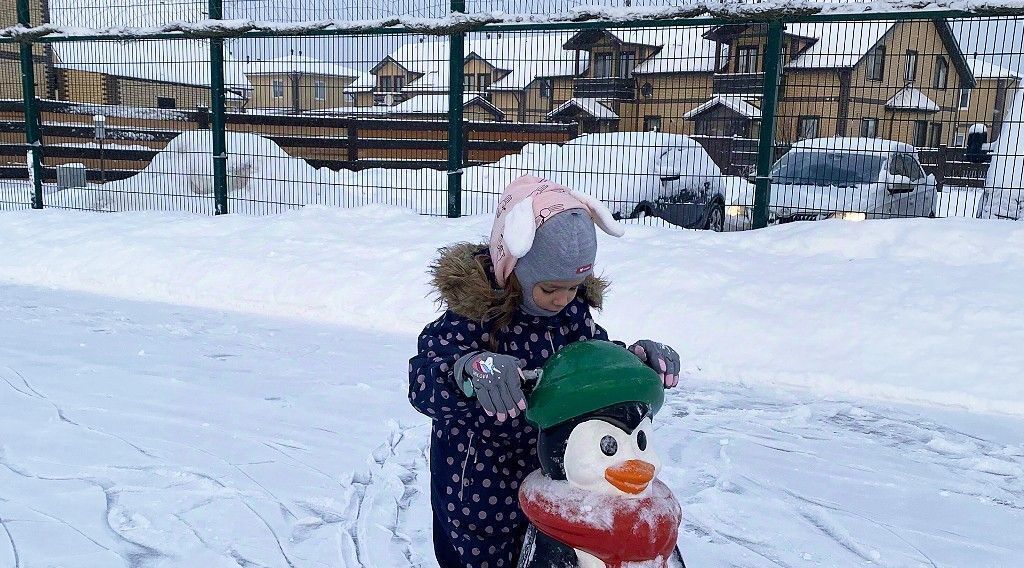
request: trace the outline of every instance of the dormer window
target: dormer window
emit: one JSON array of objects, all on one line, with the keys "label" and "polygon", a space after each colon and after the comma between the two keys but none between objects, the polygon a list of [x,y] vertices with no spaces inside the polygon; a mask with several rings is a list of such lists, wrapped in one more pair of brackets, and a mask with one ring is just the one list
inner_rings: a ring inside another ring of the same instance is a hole
[{"label": "dormer window", "polygon": [[613,63],[613,54],[609,53],[597,53],[595,56],[595,63],[593,77],[598,78],[606,78],[614,76]]},{"label": "dormer window", "polygon": [[755,46],[747,46],[738,48],[737,57],[737,61],[736,72],[743,74],[750,74],[758,72],[758,62],[759,48]]}]

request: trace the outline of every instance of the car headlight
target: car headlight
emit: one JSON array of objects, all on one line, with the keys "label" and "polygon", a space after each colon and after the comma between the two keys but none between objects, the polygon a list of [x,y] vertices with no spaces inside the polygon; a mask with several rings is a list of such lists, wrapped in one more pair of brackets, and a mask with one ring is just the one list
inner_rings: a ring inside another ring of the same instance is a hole
[{"label": "car headlight", "polygon": [[740,217],[749,218],[749,208],[745,206],[735,205],[731,205],[726,207],[725,208],[725,215],[732,217]]},{"label": "car headlight", "polygon": [[837,219],[849,221],[862,221],[866,220],[866,214],[862,212],[841,212],[834,215],[834,218]]}]

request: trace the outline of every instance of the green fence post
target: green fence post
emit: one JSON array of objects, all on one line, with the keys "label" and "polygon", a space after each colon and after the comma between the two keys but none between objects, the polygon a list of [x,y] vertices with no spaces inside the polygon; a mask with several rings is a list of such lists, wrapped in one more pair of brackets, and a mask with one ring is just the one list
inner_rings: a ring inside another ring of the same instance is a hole
[{"label": "green fence post", "polygon": [[[44,205],[42,197],[42,145],[39,115],[35,89],[36,83],[32,49],[33,45],[30,41],[19,43],[23,96],[24,117],[27,148],[26,155],[29,178],[33,186],[31,205],[33,209],[42,209]],[[17,0],[17,14],[19,24],[25,27],[31,27],[31,16],[28,0]]]},{"label": "green fence post", "polygon": [[763,228],[767,226],[771,184],[770,171],[774,161],[774,150],[782,51],[783,21],[777,20],[769,23],[766,53],[759,142],[756,172],[753,228]]},{"label": "green fence post", "polygon": [[[449,36],[450,45],[449,60],[449,117],[448,140],[448,216],[454,218],[460,217],[462,213],[461,203],[464,147],[463,140],[465,32],[457,32]],[[465,12],[465,0],[451,0],[451,12]]]},{"label": "green fence post", "polygon": [[[224,38],[210,38],[211,85],[210,89],[211,99],[211,128],[213,152],[213,162],[215,213],[219,215],[228,213],[227,200],[227,159],[225,133],[225,97],[224,72]],[[209,19],[223,19],[223,9],[222,0],[209,0]]]}]

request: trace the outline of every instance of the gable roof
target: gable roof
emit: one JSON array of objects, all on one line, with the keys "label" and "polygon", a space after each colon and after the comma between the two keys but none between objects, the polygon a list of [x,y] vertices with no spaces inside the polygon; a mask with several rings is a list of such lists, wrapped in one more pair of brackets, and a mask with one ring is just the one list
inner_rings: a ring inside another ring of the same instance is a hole
[{"label": "gable roof", "polygon": [[928,97],[922,91],[910,86],[908,86],[898,92],[885,103],[886,108],[894,110],[902,110],[926,112],[938,112],[942,109],[937,103]]},{"label": "gable roof", "polygon": [[599,119],[610,119],[614,120],[619,118],[618,114],[604,104],[600,100],[592,98],[572,98],[550,112],[546,115],[550,118],[555,117],[571,109],[577,109]]},{"label": "gable roof", "polygon": [[760,109],[746,102],[741,96],[731,95],[716,95],[704,103],[683,115],[684,119],[694,119],[698,116],[719,106],[727,108],[748,119],[757,120],[761,119],[762,115]]}]

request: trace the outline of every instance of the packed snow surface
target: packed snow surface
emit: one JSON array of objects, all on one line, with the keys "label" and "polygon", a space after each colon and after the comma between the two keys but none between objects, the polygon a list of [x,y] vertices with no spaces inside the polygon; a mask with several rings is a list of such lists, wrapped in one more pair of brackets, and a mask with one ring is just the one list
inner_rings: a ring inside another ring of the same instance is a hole
[{"label": "packed snow surface", "polygon": [[[278,215],[205,217],[163,212],[101,214],[49,210],[0,213],[0,508],[0,566],[153,566],[432,567],[426,457],[429,425],[406,401],[407,367],[419,329],[436,315],[424,270],[436,246],[486,235],[488,215],[457,220],[422,217],[394,207],[347,209],[311,207]],[[649,337],[669,342],[681,352],[685,377],[655,421],[654,445],[664,464],[659,476],[683,504],[680,550],[692,566],[1016,566],[1024,550],[1018,531],[1024,520],[1024,395],[1020,282],[1024,280],[1024,230],[1015,222],[922,219],[855,223],[824,221],[728,235],[630,225],[623,240],[601,237],[598,267],[614,284],[599,320],[619,340]]]}]

